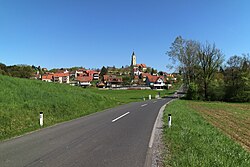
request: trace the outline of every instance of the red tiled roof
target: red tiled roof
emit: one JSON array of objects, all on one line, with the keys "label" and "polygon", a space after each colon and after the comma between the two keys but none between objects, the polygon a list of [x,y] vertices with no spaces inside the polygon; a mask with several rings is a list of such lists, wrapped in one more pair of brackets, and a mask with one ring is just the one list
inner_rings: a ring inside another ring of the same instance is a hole
[{"label": "red tiled roof", "polygon": [[54,77],[64,77],[69,76],[69,73],[56,73],[55,72]]},{"label": "red tiled roof", "polygon": [[87,70],[86,72],[90,74],[94,74],[99,73],[97,71],[93,70]]},{"label": "red tiled roof", "polygon": [[164,82],[166,82],[166,79],[162,76],[158,77],[160,76],[156,76],[150,75],[146,77],[148,78],[148,80],[150,81],[148,82],[153,82],[154,83],[159,79],[161,78],[163,81]]},{"label": "red tiled roof", "polygon": [[139,64],[135,65],[138,67],[141,66],[143,68],[147,68],[146,64]]},{"label": "red tiled roof", "polygon": [[119,78],[115,75],[105,75],[103,76],[104,80],[104,81],[111,82],[123,82],[122,79],[123,78]]},{"label": "red tiled roof", "polygon": [[81,82],[90,82],[94,79],[92,77],[88,76],[79,76],[75,79]]},{"label": "red tiled roof", "polygon": [[142,73],[142,75],[141,73],[142,77],[152,76],[151,75],[150,73]]},{"label": "red tiled roof", "polygon": [[158,77],[159,76],[148,75],[147,77],[149,81],[149,82],[153,82],[153,83],[157,81]]},{"label": "red tiled roof", "polygon": [[87,73],[78,73],[77,76],[80,77],[89,76]]},{"label": "red tiled roof", "polygon": [[45,74],[42,76],[42,80],[52,80],[53,74]]}]

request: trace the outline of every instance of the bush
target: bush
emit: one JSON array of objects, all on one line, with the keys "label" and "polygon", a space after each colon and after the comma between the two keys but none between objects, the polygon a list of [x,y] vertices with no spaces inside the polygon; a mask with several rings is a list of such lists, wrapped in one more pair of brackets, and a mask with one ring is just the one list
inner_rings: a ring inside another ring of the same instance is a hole
[{"label": "bush", "polygon": [[224,82],[222,81],[214,80],[214,82],[213,80],[209,86],[208,91],[208,100],[215,101],[220,101],[224,100],[225,94],[225,89]]},{"label": "bush", "polygon": [[196,100],[200,99],[199,94],[199,88],[197,84],[192,82],[193,83],[190,83],[188,87],[187,94],[186,98],[189,100]]}]

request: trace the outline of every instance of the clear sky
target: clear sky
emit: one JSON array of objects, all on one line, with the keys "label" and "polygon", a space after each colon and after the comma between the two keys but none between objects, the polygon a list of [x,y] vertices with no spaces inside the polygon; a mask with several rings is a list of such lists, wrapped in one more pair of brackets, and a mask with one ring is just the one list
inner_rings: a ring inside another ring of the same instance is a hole
[{"label": "clear sky", "polygon": [[185,39],[191,39],[206,42],[215,43],[227,57],[231,56],[235,54],[250,53],[250,0],[0,0],[0,61],[6,65],[21,64],[35,65],[50,68],[56,68],[78,66],[82,66],[88,68],[100,68],[103,66],[113,66],[120,67],[123,65],[130,65],[131,59],[131,55],[134,49],[137,59],[137,63],[143,63],[156,69],[166,71],[166,65],[169,61],[165,53],[168,51],[171,44],[179,34]]}]

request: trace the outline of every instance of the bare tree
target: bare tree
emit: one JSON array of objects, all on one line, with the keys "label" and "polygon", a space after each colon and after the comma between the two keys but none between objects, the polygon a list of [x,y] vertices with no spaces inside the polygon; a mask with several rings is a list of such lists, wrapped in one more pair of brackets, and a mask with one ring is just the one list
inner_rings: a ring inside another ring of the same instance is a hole
[{"label": "bare tree", "polygon": [[183,74],[184,80],[188,86],[191,82],[194,82],[196,78],[196,73],[195,71],[198,64],[198,62],[197,55],[199,46],[199,42],[198,42],[191,40],[185,40],[180,36],[178,36],[172,44],[169,51],[166,53],[170,58],[174,64],[178,63],[179,69]]},{"label": "bare tree", "polygon": [[219,69],[223,61],[223,57],[224,57],[220,50],[216,48],[215,44],[212,45],[208,43],[204,44],[206,45],[200,46],[199,51],[197,55],[199,63],[200,68],[200,72],[199,74],[203,88],[204,96],[207,101],[208,99],[208,87],[214,76],[214,75]]}]

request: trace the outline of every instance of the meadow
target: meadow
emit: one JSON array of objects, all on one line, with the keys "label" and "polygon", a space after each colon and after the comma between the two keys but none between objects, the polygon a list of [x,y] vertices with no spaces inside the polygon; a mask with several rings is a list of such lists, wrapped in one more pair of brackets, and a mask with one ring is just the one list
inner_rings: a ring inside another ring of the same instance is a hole
[{"label": "meadow", "polygon": [[[208,167],[207,166],[219,167],[223,166],[234,167],[238,166],[242,167],[246,167],[250,166],[250,151],[249,146],[250,138],[250,130],[249,126],[250,120],[250,103],[232,103],[210,102],[204,102],[179,100],[170,103],[166,109],[164,116],[164,141],[166,149],[164,162],[166,166],[186,167],[189,166],[195,167],[200,166]],[[172,115],[172,125],[169,129],[167,126],[168,116],[170,112]]]},{"label": "meadow", "polygon": [[[53,83],[46,83],[41,81],[8,77],[0,75],[0,140],[6,139],[39,129],[39,113],[44,112],[44,127],[50,126],[55,124],[84,116],[123,104],[135,101],[142,101],[142,96],[147,97],[150,93],[153,97],[159,92],[152,90],[101,90],[94,88],[88,88],[74,87],[69,85]],[[165,96],[174,91],[175,90],[165,90],[161,92],[161,96]]]},{"label": "meadow", "polygon": [[150,94],[153,99],[154,97],[160,93],[161,98],[162,97],[165,97],[170,95],[174,93],[179,86],[178,83],[176,86],[169,90],[130,90],[110,90],[91,88],[86,90],[88,91],[102,95],[110,98],[114,100],[118,101],[119,104],[125,104],[131,102],[138,101],[142,101],[144,97],[146,101],[147,100],[148,100]]}]

